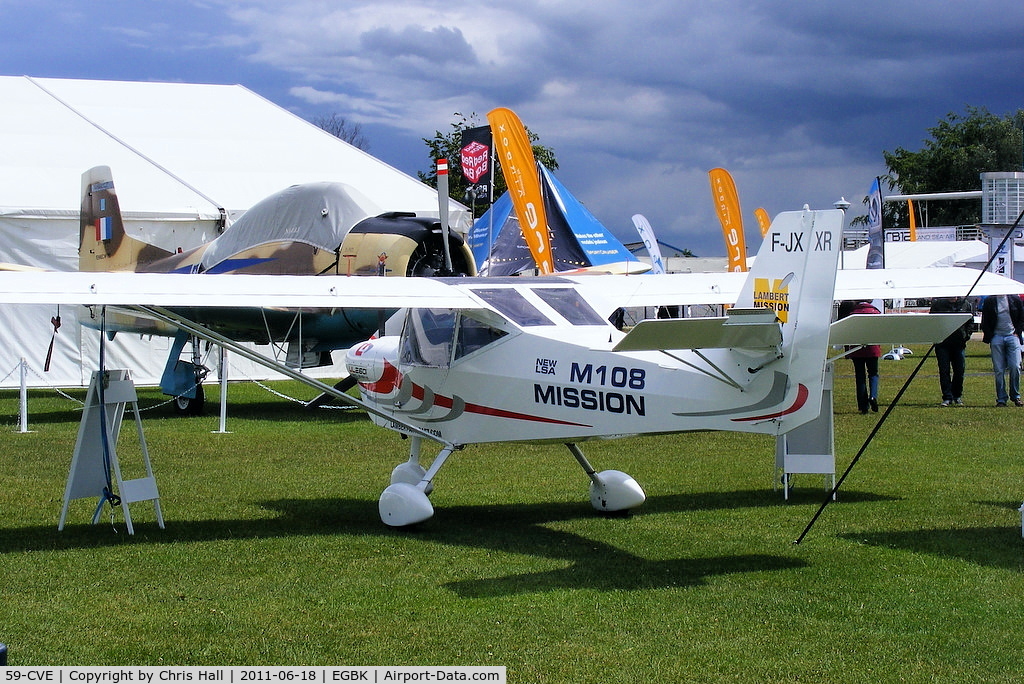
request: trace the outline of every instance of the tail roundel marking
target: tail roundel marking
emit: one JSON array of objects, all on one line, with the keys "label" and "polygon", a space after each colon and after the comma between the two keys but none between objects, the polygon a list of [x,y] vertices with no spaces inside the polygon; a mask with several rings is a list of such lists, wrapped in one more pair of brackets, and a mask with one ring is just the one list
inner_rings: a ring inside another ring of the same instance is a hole
[{"label": "tail roundel marking", "polygon": [[95,239],[98,241],[103,241],[112,239],[113,235],[113,221],[111,216],[97,218],[95,221]]}]

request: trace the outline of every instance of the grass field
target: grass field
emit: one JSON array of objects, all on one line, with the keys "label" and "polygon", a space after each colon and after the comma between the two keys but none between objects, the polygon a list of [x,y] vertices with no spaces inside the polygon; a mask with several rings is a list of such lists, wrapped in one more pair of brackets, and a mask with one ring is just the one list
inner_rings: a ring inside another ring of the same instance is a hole
[{"label": "grass field", "polygon": [[[166,406],[142,414],[168,528],[158,529],[149,503],[132,505],[137,535],[128,537],[120,516],[89,526],[93,501],[74,501],[64,532],[55,529],[80,415],[74,403],[48,390],[30,394],[30,434],[17,433],[17,392],[0,392],[0,641],[9,644],[11,665],[259,665],[505,665],[510,682],[952,682],[1020,682],[1024,652],[1024,550],[1018,508],[1024,498],[1023,409],[996,408],[986,346],[971,342],[965,408],[941,408],[932,358],[802,545],[793,544],[825,496],[821,476],[799,475],[789,502],[775,486],[772,438],[720,433],[646,437],[584,445],[595,467],[625,469],[641,483],[650,499],[632,516],[602,516],[588,505],[587,480],[564,447],[520,445],[475,446],[455,455],[436,479],[435,518],[412,530],[392,530],[380,523],[375,504],[393,466],[405,458],[405,443],[353,411],[308,411],[248,383],[230,386],[228,434],[217,434],[216,392],[204,418],[176,418]],[[836,368],[837,465],[844,470],[881,414],[861,416],[855,411],[850,362]],[[886,404],[917,362],[882,362],[882,404]],[[137,460],[131,423],[126,423],[119,452],[126,468]],[[305,399],[313,394],[293,382],[274,387]],[[143,408],[163,401],[157,392],[142,390]]]}]

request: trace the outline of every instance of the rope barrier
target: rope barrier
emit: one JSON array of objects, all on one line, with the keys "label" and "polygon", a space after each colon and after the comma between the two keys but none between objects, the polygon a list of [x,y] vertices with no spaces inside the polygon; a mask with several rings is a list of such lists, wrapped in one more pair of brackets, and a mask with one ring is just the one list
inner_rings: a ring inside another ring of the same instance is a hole
[{"label": "rope barrier", "polygon": [[20,362],[12,368],[7,374],[0,379],[0,383],[2,383],[10,377],[14,372],[19,370],[22,366],[22,362]]},{"label": "rope barrier", "polygon": [[[243,377],[244,380],[252,383],[269,393],[278,397],[304,406],[308,406],[310,402],[294,397],[289,396],[281,392],[270,387],[259,380],[253,378],[233,364],[229,364],[229,368]],[[322,405],[317,408],[337,410],[349,410],[356,407],[350,405],[342,406],[324,406]]]},{"label": "rope barrier", "polygon": [[[69,394],[61,388],[54,385],[31,364],[26,361],[24,365],[27,370],[46,387],[34,387],[33,389],[47,389],[77,405],[76,410],[84,410],[84,401]],[[237,373],[246,381],[254,384],[269,393],[282,399],[305,406],[309,404],[308,401],[288,395],[273,388],[261,381],[251,377],[232,363],[230,367],[233,373]],[[177,397],[171,397],[158,403],[138,408],[139,413],[144,413],[162,408],[176,401]],[[353,406],[340,406],[320,405],[318,408],[332,410],[352,410]],[[0,384],[10,377],[22,367],[20,362],[4,376],[0,378]],[[197,384],[193,384],[188,390],[196,389]]]}]

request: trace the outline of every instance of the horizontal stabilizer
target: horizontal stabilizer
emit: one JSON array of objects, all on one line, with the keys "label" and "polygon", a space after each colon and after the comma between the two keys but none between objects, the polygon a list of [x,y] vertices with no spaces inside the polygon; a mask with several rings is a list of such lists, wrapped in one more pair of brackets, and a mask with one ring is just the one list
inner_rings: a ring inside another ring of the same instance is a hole
[{"label": "horizontal stabilizer", "polygon": [[955,313],[951,314],[854,314],[832,323],[830,327],[829,345],[930,344],[940,342],[972,318],[970,313]]},{"label": "horizontal stabilizer", "polygon": [[703,317],[683,319],[661,319],[641,321],[614,347],[612,351],[633,351],[726,348],[760,350],[777,348],[782,340],[782,332],[774,311],[763,308],[732,308],[725,317]]}]

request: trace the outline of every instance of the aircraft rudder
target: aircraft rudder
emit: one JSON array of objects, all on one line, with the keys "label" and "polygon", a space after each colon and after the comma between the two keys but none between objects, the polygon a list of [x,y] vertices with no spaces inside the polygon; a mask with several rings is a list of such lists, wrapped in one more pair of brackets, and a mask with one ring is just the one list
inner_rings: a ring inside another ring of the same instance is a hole
[{"label": "aircraft rudder", "polygon": [[782,326],[781,367],[776,368],[788,376],[788,391],[801,398],[800,408],[787,416],[778,426],[785,431],[817,416],[819,412],[833,303],[836,273],[841,245],[844,216],[841,210],[805,211],[785,212],[776,217],[767,232],[745,287],[736,305],[743,307],[763,307],[773,309]]},{"label": "aircraft rudder", "polygon": [[838,210],[816,211],[805,210],[798,212],[783,212],[776,217],[767,232],[736,304],[739,308],[762,307],[773,309],[785,329],[797,318],[797,312],[803,313],[811,306],[828,320],[830,311],[842,234],[842,212]]},{"label": "aircraft rudder", "polygon": [[[79,271],[94,271],[111,270],[106,262],[111,253],[107,245],[114,237],[114,217],[116,213],[120,225],[120,214],[117,204],[111,170],[108,166],[95,166],[82,173],[81,183],[80,234],[79,255]],[[120,229],[123,235],[123,224]]]},{"label": "aircraft rudder", "polygon": [[101,165],[89,169],[82,174],[80,221],[79,271],[126,271],[136,270],[139,252],[147,245],[130,237],[126,234],[110,167]]}]

